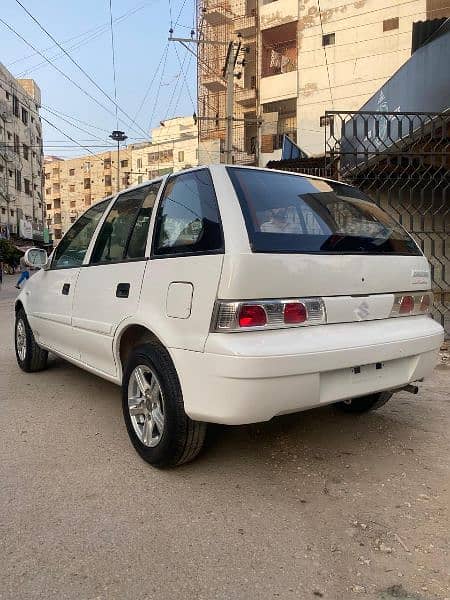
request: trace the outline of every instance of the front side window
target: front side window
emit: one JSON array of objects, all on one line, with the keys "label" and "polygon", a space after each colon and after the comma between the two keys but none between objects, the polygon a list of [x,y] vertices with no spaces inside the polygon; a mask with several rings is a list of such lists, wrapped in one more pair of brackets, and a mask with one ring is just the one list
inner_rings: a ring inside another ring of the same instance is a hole
[{"label": "front side window", "polygon": [[111,199],[107,199],[92,207],[83,214],[68,231],[62,240],[56,248],[52,263],[52,268],[66,268],[77,267],[81,265],[93,235],[100,220]]},{"label": "front side window", "polygon": [[154,238],[154,255],[159,256],[182,254],[223,253],[223,236],[216,196],[210,174],[207,168],[172,177],[167,182],[161,202]]},{"label": "front side window", "polygon": [[228,172],[237,194],[244,216],[251,246],[254,252],[363,254],[392,254],[421,255],[420,251],[408,233],[393,219],[356,188],[341,183],[276,172],[228,167]]},{"label": "front side window", "polygon": [[152,210],[160,184],[160,182],[123,193],[118,196],[104,222],[98,235],[91,258],[91,264],[102,264],[144,257],[149,224]]}]

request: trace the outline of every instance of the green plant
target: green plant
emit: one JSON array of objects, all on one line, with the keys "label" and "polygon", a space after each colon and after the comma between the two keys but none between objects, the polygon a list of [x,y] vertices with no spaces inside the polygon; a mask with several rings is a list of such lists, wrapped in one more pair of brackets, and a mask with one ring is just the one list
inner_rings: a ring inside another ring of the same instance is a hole
[{"label": "green plant", "polygon": [[15,245],[8,240],[0,239],[0,254],[4,263],[11,265],[18,264],[21,256],[24,254],[17,249]]}]

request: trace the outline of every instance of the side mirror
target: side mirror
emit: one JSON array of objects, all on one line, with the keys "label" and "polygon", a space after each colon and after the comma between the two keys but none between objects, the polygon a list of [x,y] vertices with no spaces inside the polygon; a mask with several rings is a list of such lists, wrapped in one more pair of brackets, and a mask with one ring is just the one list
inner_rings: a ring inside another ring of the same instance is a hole
[{"label": "side mirror", "polygon": [[32,268],[45,268],[48,263],[48,258],[47,253],[45,250],[38,248],[31,248],[26,251],[23,258],[26,265]]}]

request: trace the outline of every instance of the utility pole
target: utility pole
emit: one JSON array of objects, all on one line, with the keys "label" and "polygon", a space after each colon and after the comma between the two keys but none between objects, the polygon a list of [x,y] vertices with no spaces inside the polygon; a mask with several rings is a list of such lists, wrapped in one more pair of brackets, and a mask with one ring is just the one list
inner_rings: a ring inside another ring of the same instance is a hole
[{"label": "utility pole", "polygon": [[[228,42],[216,40],[194,39],[194,30],[191,31],[191,38],[178,38],[173,37],[173,29],[169,29],[169,41],[178,42],[190,52],[198,59],[198,54],[191,49],[188,44],[192,43],[197,45],[204,44],[223,46],[227,46],[227,53],[224,68],[223,66],[222,76],[226,81],[226,113],[225,117],[226,125],[225,150],[225,163],[230,165],[233,161],[233,123],[236,121],[244,121],[244,119],[238,119],[234,118],[234,89],[235,69],[237,60],[241,51],[241,34],[237,35],[237,41]],[[198,117],[194,112],[194,121],[201,120],[223,120],[216,117]],[[246,123],[249,120],[245,119]]]},{"label": "utility pole", "polygon": [[230,42],[229,45],[224,67],[223,74],[226,79],[227,84],[226,95],[226,127],[225,150],[225,164],[233,164],[233,133],[234,99],[234,88],[235,68],[238,56],[241,49],[241,42],[239,38],[239,42]]},{"label": "utility pole", "polygon": [[126,141],[127,137],[123,131],[118,130],[114,130],[110,136],[109,136],[112,140],[117,141],[117,194],[120,190],[120,142]]}]

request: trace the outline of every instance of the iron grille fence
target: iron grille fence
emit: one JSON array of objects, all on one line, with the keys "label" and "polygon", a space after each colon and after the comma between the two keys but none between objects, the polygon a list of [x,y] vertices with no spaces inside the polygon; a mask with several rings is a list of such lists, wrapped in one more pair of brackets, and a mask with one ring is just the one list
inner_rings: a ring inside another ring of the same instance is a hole
[{"label": "iron grille fence", "polygon": [[450,112],[443,113],[375,112],[363,111],[351,112],[327,111],[325,136],[326,164],[335,177],[357,186],[369,195],[378,205],[389,213],[412,234],[423,250],[431,265],[433,290],[435,298],[433,315],[445,328],[446,336],[450,337],[450,127]]}]

